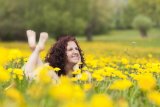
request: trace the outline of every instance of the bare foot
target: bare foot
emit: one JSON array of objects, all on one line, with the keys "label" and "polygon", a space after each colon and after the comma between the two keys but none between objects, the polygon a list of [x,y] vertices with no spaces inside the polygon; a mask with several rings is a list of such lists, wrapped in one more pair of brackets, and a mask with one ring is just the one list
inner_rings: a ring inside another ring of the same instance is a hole
[{"label": "bare foot", "polygon": [[36,33],[35,32],[31,30],[27,30],[26,32],[28,40],[29,47],[30,47],[32,51],[35,49],[36,45]]},{"label": "bare foot", "polygon": [[39,41],[37,46],[36,49],[37,47],[40,51],[44,50],[45,44],[48,38],[48,33],[44,32],[41,32],[40,35]]}]

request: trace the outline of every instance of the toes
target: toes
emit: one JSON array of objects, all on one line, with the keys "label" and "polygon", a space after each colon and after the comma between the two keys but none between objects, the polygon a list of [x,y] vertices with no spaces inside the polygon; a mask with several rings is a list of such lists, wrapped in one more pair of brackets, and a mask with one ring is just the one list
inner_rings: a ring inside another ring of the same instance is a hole
[{"label": "toes", "polygon": [[43,45],[44,45],[46,41],[48,38],[48,33],[44,32],[43,32],[41,33],[40,34],[39,43]]},{"label": "toes", "polygon": [[48,33],[46,32],[41,32],[40,34],[40,38],[47,39],[48,37]]},{"label": "toes", "polygon": [[31,30],[27,30],[26,32],[27,36],[34,35],[36,34],[35,31]]}]

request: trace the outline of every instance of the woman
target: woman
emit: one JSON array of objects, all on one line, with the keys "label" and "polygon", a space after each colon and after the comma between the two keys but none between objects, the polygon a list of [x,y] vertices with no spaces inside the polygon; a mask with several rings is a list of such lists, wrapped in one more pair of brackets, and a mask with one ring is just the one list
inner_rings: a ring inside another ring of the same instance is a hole
[{"label": "woman", "polygon": [[[52,78],[56,80],[62,75],[72,76],[72,71],[76,70],[74,69],[82,68],[84,65],[84,58],[81,50],[75,38],[71,36],[64,36],[60,38],[59,39],[53,46],[52,46],[45,59],[46,64],[47,63],[49,63],[50,66],[54,67],[58,67],[61,69],[58,73],[58,75],[53,71],[50,75]],[[45,43],[48,38],[48,34],[45,32],[40,33],[40,36],[38,44],[36,46],[36,34],[35,32],[31,30],[27,30],[27,32],[28,42],[31,49],[33,51],[28,61],[25,66],[25,75],[31,79],[35,78],[35,77],[37,73],[35,72],[33,72],[36,67],[44,65],[43,64],[43,63],[39,56],[40,53],[43,49],[44,51]]]}]

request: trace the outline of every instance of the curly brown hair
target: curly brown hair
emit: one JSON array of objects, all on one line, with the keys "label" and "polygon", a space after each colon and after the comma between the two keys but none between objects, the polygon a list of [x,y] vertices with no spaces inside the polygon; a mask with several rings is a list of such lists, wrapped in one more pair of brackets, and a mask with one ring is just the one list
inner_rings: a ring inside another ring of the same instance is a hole
[{"label": "curly brown hair", "polygon": [[78,43],[75,38],[76,37],[65,35],[67,36],[63,36],[59,38],[55,44],[53,44],[45,58],[45,62],[49,63],[49,65],[53,67],[57,67],[61,69],[58,73],[58,76],[64,75],[68,74],[67,73],[64,68],[65,67],[65,63],[67,59],[66,51],[67,45],[69,41],[74,41],[76,44],[78,48],[81,58],[82,65],[81,63],[80,68],[81,69],[85,64],[84,55],[81,49],[78,44]]}]

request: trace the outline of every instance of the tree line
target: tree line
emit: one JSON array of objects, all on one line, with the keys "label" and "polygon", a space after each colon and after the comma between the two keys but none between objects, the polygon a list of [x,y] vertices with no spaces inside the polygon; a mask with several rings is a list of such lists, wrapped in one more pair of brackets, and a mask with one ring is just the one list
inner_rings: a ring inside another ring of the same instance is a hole
[{"label": "tree line", "polygon": [[0,26],[0,39],[3,40],[25,40],[25,30],[29,29],[33,29],[37,32],[45,31],[49,33],[52,37],[56,38],[60,35],[68,34],[73,35],[85,35],[88,41],[92,41],[92,35],[106,33],[113,29],[127,29],[138,28],[142,32],[143,36],[147,36],[147,30],[151,27],[160,27],[160,0],[120,0],[46,0],[48,1],[40,0],[11,0],[13,1],[7,0],[0,0],[0,21],[1,19]]}]

